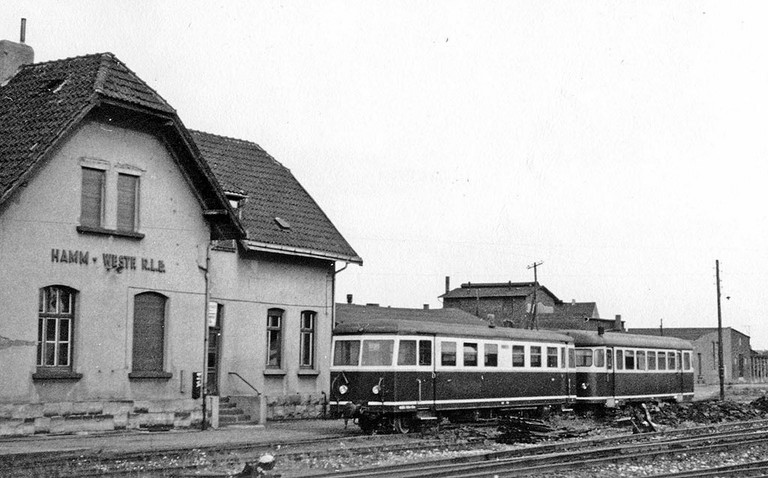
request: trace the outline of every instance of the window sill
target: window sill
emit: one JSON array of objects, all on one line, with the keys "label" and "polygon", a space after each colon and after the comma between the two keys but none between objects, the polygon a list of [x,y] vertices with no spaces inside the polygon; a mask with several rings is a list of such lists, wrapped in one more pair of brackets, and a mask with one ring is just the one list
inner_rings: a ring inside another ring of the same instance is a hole
[{"label": "window sill", "polygon": [[130,380],[131,379],[154,379],[167,380],[172,378],[173,374],[168,372],[160,371],[137,371],[135,372],[130,372],[128,376]]},{"label": "window sill", "polygon": [[76,228],[77,232],[84,234],[91,234],[113,236],[139,240],[144,238],[146,234],[130,231],[123,231],[107,229],[99,227],[87,226],[77,226]]},{"label": "window sill", "polygon": [[318,370],[308,369],[301,369],[296,373],[300,376],[319,376],[320,372]]},{"label": "window sill", "polygon": [[69,380],[76,381],[82,379],[83,375],[80,373],[76,373],[69,370],[53,370],[39,369],[34,373],[32,374],[32,378],[34,381],[57,380]]},{"label": "window sill", "polygon": [[287,375],[285,370],[277,369],[265,369],[263,373],[266,376],[283,376]]}]

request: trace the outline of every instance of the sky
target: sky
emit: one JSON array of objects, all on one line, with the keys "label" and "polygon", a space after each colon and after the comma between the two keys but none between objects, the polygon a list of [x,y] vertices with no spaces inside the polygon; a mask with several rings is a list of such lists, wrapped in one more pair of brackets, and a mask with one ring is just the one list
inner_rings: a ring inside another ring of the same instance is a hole
[{"label": "sky", "polygon": [[439,307],[447,276],[453,289],[467,282],[533,281],[532,263],[539,262],[538,281],[563,301],[596,302],[602,318],[620,315],[628,327],[717,327],[716,263],[719,259],[723,325],[751,335],[753,349],[768,349],[768,136],[765,131],[768,108],[768,2],[666,1],[325,1],[321,2],[73,1],[1,1],[0,38],[18,41],[20,18],[27,18],[26,42],[34,48],[36,62],[110,51],[175,107],[186,127],[257,142],[296,176],[362,258],[364,266],[351,265],[337,275],[337,302],[353,293],[355,303],[399,307]]}]

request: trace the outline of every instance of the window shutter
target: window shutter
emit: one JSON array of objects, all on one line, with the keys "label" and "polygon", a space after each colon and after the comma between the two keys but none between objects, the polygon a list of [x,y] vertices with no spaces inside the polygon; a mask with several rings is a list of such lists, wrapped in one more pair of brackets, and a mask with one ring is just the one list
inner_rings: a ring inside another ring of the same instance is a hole
[{"label": "window shutter", "polygon": [[126,231],[136,231],[136,199],[137,193],[138,177],[124,174],[119,174],[117,188],[117,230]]},{"label": "window shutter", "polygon": [[81,208],[81,224],[89,226],[101,226],[102,215],[103,197],[105,178],[105,172],[101,170],[86,168],[82,168],[82,175]]},{"label": "window shutter", "polygon": [[133,371],[163,371],[165,311],[166,297],[156,293],[143,293],[134,297],[133,354]]}]

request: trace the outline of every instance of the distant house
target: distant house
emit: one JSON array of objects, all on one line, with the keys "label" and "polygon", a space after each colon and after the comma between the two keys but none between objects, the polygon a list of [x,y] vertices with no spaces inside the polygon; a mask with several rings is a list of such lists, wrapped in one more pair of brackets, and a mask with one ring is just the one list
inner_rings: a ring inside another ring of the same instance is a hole
[{"label": "distant house", "polygon": [[[719,384],[718,333],[718,328],[634,328],[627,331],[634,334],[677,337],[692,342],[694,346],[694,367],[698,383],[709,384]],[[757,373],[753,373],[752,352],[750,342],[750,337],[730,327],[722,328],[723,338],[724,381],[727,383],[746,382],[754,381],[759,378]]]},{"label": "distant house", "polygon": [[[546,287],[534,282],[474,283],[464,283],[458,288],[451,290],[440,296],[445,309],[453,308],[462,310],[496,325],[520,328],[533,327],[549,329],[576,329],[597,330],[600,326],[607,330],[623,330],[623,324],[618,316],[616,320],[600,318],[596,302],[565,302],[559,299]],[[534,296],[537,303],[534,323],[533,310]]]}]

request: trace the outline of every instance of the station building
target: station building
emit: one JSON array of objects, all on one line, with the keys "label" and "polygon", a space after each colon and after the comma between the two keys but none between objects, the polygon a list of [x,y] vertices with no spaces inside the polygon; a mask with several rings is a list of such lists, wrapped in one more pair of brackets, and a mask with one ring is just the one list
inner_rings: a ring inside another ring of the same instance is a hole
[{"label": "station building", "polygon": [[337,263],[363,264],[360,258],[290,171],[254,143],[186,129],[173,107],[113,55],[104,53],[35,64],[30,46],[0,40],[0,303],[0,436],[149,427],[184,427],[217,423],[218,397],[227,397],[257,420],[316,416],[322,409],[329,384],[329,360]]}]

